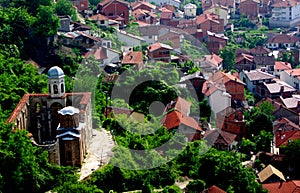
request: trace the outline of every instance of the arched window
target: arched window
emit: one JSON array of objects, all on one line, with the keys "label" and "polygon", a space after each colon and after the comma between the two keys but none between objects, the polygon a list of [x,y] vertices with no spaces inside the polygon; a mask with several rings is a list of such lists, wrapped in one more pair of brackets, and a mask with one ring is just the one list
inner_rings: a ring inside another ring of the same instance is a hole
[{"label": "arched window", "polygon": [[58,94],[58,87],[55,83],[55,85],[53,85],[54,94]]},{"label": "arched window", "polygon": [[62,82],[61,87],[61,92],[64,93],[64,84]]}]

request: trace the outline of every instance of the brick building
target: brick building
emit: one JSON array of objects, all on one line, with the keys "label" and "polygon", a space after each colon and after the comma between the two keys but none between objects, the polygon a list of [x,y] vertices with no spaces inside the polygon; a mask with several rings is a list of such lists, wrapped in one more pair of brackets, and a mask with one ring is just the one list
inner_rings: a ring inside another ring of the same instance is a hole
[{"label": "brick building", "polygon": [[239,7],[240,11],[240,15],[245,14],[248,18],[252,20],[256,20],[258,18],[259,6],[258,2],[257,2],[253,0],[244,0],[240,2]]},{"label": "brick building", "polygon": [[70,0],[71,3],[80,11],[88,10],[89,8],[89,1],[87,0]]},{"label": "brick building", "polygon": [[156,61],[171,62],[171,55],[170,51],[174,50],[173,49],[172,47],[166,44],[160,43],[156,43],[149,46],[148,45],[147,51],[147,55],[149,60],[153,62]]},{"label": "brick building", "polygon": [[97,10],[103,15],[109,18],[114,20],[119,21],[121,26],[128,24],[129,20],[129,3],[125,1],[121,0],[104,0],[97,5]]},{"label": "brick building", "polygon": [[22,98],[17,106],[8,119],[6,123],[14,123],[12,129],[15,130],[20,129],[28,131],[32,137],[32,143],[48,151],[50,162],[60,165],[66,165],[79,166],[82,164],[83,158],[92,136],[92,125],[91,102],[91,93],[87,92],[79,93],[65,93],[64,72],[58,67],[56,66],[49,69],[48,74],[49,90],[49,94],[25,94]]}]

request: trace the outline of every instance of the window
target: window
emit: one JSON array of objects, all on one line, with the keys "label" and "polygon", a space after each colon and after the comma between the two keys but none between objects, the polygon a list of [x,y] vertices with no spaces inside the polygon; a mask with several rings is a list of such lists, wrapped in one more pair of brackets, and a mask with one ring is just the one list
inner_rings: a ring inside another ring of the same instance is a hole
[{"label": "window", "polygon": [[102,20],[101,19],[100,24],[105,24],[105,22],[106,21]]},{"label": "window", "polygon": [[57,85],[53,85],[54,94],[58,94],[58,86]]},{"label": "window", "polygon": [[63,94],[64,90],[64,84],[61,84],[61,91]]},{"label": "window", "polygon": [[113,13],[109,13],[108,16],[113,16]]}]

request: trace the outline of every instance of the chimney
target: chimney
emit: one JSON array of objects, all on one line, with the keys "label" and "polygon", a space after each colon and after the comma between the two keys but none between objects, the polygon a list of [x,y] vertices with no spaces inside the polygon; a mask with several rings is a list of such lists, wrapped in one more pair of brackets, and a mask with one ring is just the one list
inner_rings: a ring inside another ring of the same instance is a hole
[{"label": "chimney", "polygon": [[284,91],[284,85],[280,85],[280,93],[283,93]]}]

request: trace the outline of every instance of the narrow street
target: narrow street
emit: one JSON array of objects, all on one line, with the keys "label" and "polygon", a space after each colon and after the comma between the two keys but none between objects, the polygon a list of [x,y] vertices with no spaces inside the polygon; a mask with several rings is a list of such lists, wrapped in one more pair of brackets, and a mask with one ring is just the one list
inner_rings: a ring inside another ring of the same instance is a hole
[{"label": "narrow street", "polygon": [[79,173],[80,175],[79,181],[84,179],[90,175],[101,166],[102,166],[108,163],[110,159],[113,155],[112,149],[115,145],[114,140],[113,142],[112,136],[109,132],[102,128],[101,130],[93,130],[93,136],[92,141],[87,151],[87,154],[81,169]]}]

